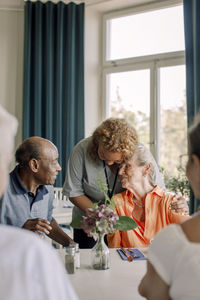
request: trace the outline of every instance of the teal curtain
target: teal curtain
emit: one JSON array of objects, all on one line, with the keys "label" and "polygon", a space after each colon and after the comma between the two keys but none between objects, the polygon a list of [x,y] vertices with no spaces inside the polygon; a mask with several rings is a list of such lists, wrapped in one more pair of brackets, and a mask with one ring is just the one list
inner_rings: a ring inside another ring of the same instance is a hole
[{"label": "teal curtain", "polygon": [[58,147],[59,155],[59,159],[62,169],[56,181],[56,186],[62,186],[65,178],[66,168],[68,158],[73,147],[80,139],[84,138],[84,4],[77,5],[71,2],[67,5],[62,2],[55,4],[49,1],[47,3],[26,1],[25,6],[25,22],[24,45],[24,80],[23,103],[23,138],[25,139],[34,135],[43,137],[49,139]]},{"label": "teal curtain", "polygon": [[[200,0],[184,0],[184,21],[185,35],[186,57],[186,87],[187,103],[187,107],[188,127],[193,123],[194,118],[200,110]],[[194,198],[192,194],[190,202],[190,212],[192,213],[196,211],[200,201]]]}]

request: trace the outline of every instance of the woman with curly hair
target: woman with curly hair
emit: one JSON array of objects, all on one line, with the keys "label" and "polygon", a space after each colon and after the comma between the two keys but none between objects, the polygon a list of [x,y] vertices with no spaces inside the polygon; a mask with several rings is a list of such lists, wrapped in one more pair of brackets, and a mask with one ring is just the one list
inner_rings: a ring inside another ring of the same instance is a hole
[{"label": "woman with curly hair", "polygon": [[[67,196],[75,206],[73,210],[73,217],[84,214],[88,208],[92,207],[95,202],[104,201],[104,194],[99,191],[99,188],[97,183],[99,178],[102,178],[105,182],[108,188],[108,194],[110,198],[115,194],[123,191],[118,174],[120,164],[131,158],[138,144],[138,138],[135,130],[125,119],[111,118],[106,120],[98,127],[97,127],[92,136],[80,141],[74,148],[69,159],[67,172],[63,190],[63,194]],[[80,248],[91,248],[96,243],[92,238],[88,238],[84,231],[79,229],[74,229],[74,240],[78,243]],[[165,187],[155,161],[152,156],[155,165],[156,173],[156,178],[155,182],[161,187]]]}]

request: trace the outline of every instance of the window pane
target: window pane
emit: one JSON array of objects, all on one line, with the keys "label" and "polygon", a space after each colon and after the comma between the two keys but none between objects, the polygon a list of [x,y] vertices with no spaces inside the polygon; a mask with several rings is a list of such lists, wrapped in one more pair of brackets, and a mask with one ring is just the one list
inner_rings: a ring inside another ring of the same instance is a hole
[{"label": "window pane", "polygon": [[179,4],[179,6],[152,11],[113,19],[107,21],[107,28],[109,28],[109,36],[107,48],[107,60],[119,59],[133,57],[163,53],[183,50],[185,49],[184,38],[183,11],[183,6]]},{"label": "window pane", "polygon": [[147,68],[147,70],[132,71],[128,72],[113,73],[108,76],[108,92],[109,114],[111,117],[115,117],[124,118],[131,123],[136,130],[138,134],[140,141],[144,143],[149,148],[150,126],[149,122],[150,110],[150,72]]},{"label": "window pane", "polygon": [[184,165],[185,154],[187,153],[187,128],[186,105],[186,99],[185,92],[186,88],[185,75],[185,66],[174,66],[172,67],[166,67],[160,69],[160,90],[161,112],[161,121],[160,138],[161,142],[160,144],[161,158],[160,163],[163,168],[171,175],[177,175],[177,166],[181,164]]}]

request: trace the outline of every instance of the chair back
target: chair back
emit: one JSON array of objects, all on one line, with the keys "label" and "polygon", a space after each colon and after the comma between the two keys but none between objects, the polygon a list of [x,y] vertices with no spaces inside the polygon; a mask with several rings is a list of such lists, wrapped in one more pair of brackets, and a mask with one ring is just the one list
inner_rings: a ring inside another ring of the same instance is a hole
[{"label": "chair back", "polygon": [[61,207],[65,206],[65,207],[69,206],[70,207],[74,206],[70,200],[64,195],[63,195],[62,191],[62,187],[54,187],[54,192],[55,196],[54,201],[54,207],[59,207],[57,206]]}]

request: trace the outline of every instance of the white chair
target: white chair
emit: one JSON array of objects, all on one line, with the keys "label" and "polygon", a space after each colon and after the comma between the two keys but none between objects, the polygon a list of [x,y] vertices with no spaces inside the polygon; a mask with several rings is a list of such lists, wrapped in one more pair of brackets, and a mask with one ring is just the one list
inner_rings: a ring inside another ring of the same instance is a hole
[{"label": "white chair", "polygon": [[59,225],[68,225],[71,223],[72,217],[72,210],[74,205],[72,204],[70,200],[66,198],[66,196],[62,194],[62,188],[60,187],[54,187],[54,192],[55,196],[53,204],[54,206],[53,212],[53,216]]}]

